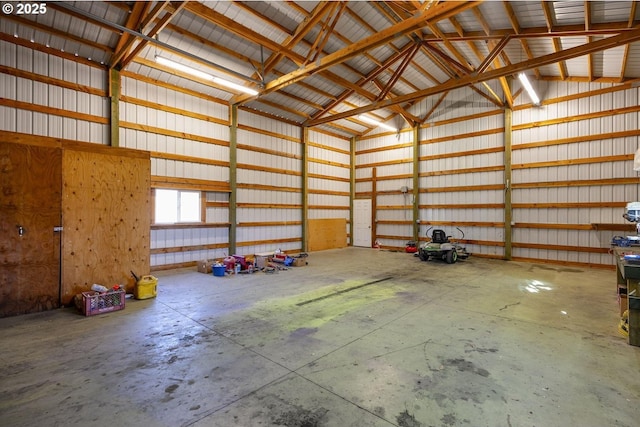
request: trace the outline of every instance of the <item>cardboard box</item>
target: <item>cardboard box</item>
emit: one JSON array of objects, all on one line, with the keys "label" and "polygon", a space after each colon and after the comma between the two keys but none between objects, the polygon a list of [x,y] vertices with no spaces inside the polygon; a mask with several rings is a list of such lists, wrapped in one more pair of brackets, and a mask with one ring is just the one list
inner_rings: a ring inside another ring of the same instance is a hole
[{"label": "cardboard box", "polygon": [[619,285],[618,288],[618,301],[619,305],[620,317],[622,317],[623,313],[628,309],[628,305],[627,290],[626,286],[623,286]]},{"label": "cardboard box", "polygon": [[292,266],[296,267],[309,265],[308,264],[307,259],[307,257],[302,257],[304,258],[294,258],[294,262],[293,260]]},{"label": "cardboard box", "polygon": [[208,274],[212,274],[212,267],[215,261],[211,260],[202,260],[197,262],[197,271],[203,273]]},{"label": "cardboard box", "polygon": [[255,256],[255,268],[260,269],[264,268],[271,259],[272,255],[274,254],[270,252],[268,253],[256,253]]}]

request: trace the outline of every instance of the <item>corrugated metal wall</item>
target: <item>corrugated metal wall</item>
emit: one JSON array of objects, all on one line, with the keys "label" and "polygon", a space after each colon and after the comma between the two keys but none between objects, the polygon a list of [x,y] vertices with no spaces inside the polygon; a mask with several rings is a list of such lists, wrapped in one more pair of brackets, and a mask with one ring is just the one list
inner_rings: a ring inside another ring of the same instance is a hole
[{"label": "corrugated metal wall", "polygon": [[291,125],[241,110],[238,113],[237,152],[237,238],[238,252],[243,255],[265,252],[272,252],[276,249],[287,251],[300,251],[302,244],[302,155],[301,132],[299,127]]},{"label": "corrugated metal wall", "polygon": [[550,82],[540,85],[540,91],[549,104],[539,108],[514,108],[513,121],[513,183],[514,259],[558,261],[569,264],[612,264],[612,257],[608,253],[611,238],[618,234],[636,234],[631,231],[622,231],[615,225],[629,225],[621,216],[627,203],[640,199],[640,181],[633,169],[633,155],[640,145],[638,89],[631,87],[613,88],[609,85],[592,83],[568,83]]},{"label": "corrugated metal wall", "polygon": [[[545,105],[541,107],[531,107],[525,95],[519,98],[509,120],[504,109],[493,106],[472,90],[464,89],[450,93],[429,121],[419,129],[419,203],[420,239],[424,240],[430,228],[442,228],[455,238],[461,235],[455,228],[463,229],[466,248],[477,256],[501,258],[508,256],[507,245],[512,259],[518,260],[601,266],[611,265],[613,260],[608,251],[613,235],[634,234],[633,226],[621,218],[626,204],[640,199],[640,181],[633,169],[633,157],[640,144],[638,88],[591,83],[539,82]],[[408,215],[409,208],[402,203],[395,189],[413,177],[410,146],[411,132],[405,130],[399,135],[381,134],[359,139],[356,150],[357,197],[373,198],[377,230],[375,236],[383,247],[401,249],[404,239],[411,238],[412,226],[401,215]],[[507,161],[505,128],[508,122],[511,126],[511,158]],[[505,224],[506,213],[512,213],[510,247]],[[507,189],[505,169],[510,167],[511,179]],[[510,189],[512,197],[509,212],[506,195]]]},{"label": "corrugated metal wall", "polygon": [[475,254],[501,258],[504,254],[504,116],[503,110],[488,102],[476,92],[469,89],[463,89],[449,95],[430,122],[420,129],[420,160],[419,164],[420,200],[420,239],[431,234],[430,228],[441,228],[450,236],[457,238],[465,237],[467,250]]},{"label": "corrugated metal wall", "polygon": [[398,134],[390,133],[360,139],[356,146],[356,198],[371,198],[374,212],[374,223],[373,230],[382,247],[393,248],[404,247],[407,241],[412,240],[413,208],[413,155],[412,132],[402,132]]},{"label": "corrugated metal wall", "polygon": [[96,67],[60,57],[46,54],[21,45],[0,41],[0,70],[2,78],[0,82],[0,130],[103,144],[108,144],[109,128],[108,122],[109,112],[109,104],[106,98],[106,81],[103,71]]},{"label": "corrugated metal wall", "polygon": [[205,189],[206,203],[204,225],[174,225],[152,226],[151,239],[151,267],[166,265],[181,265],[198,260],[224,257],[229,251],[228,204],[229,196],[227,191],[207,191],[208,187],[219,185],[223,187],[229,180],[229,127],[227,106],[213,100],[143,81],[133,74],[122,75],[120,111],[120,146],[151,151],[152,187],[159,188]]},{"label": "corrugated metal wall", "polygon": [[308,136],[308,156],[307,160],[308,168],[308,219],[343,218],[347,220],[347,232],[350,236],[350,229],[351,153],[350,140],[310,130]]},{"label": "corrugated metal wall", "polygon": [[[611,266],[613,260],[607,252],[612,235],[632,233],[632,226],[621,218],[626,203],[640,199],[639,179],[633,169],[633,155],[640,144],[638,88],[591,83],[559,82],[536,82],[546,105],[538,108],[526,105],[526,96],[517,97],[512,116],[512,259]],[[508,115],[469,88],[450,93],[418,133],[418,171],[413,171],[413,131],[362,137],[355,145],[355,196],[375,198],[376,236],[385,247],[401,249],[413,233],[413,177],[418,173],[420,236],[423,240],[428,227],[437,226],[456,236],[456,225],[464,230],[467,248],[478,256],[505,257],[505,123]],[[183,265],[199,259],[221,257],[228,251],[229,237],[230,122],[228,106],[219,101],[123,73],[120,112],[120,145],[152,151],[152,183],[206,190],[206,223],[195,226],[159,226],[152,229],[152,263],[154,267]],[[16,44],[0,41],[0,129],[5,137],[54,137],[109,145],[109,100],[106,93],[107,73],[95,64],[75,61],[64,54],[51,55],[32,50],[22,40]],[[301,128],[242,110],[238,114],[237,189],[238,253],[249,254],[281,248],[289,251],[301,250],[304,162]],[[310,129],[307,135],[308,218],[350,218],[350,140]]]}]

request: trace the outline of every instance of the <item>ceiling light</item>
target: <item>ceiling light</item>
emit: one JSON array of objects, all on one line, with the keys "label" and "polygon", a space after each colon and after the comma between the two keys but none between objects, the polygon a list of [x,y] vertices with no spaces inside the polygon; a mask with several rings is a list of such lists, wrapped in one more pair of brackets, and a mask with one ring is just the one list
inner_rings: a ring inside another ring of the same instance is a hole
[{"label": "ceiling light", "polygon": [[155,55],[155,59],[157,63],[161,64],[205,80],[209,80],[217,84],[224,86],[253,95],[259,94],[256,90],[228,81],[219,77],[216,77],[210,74],[160,56]]},{"label": "ceiling light", "polygon": [[369,117],[365,115],[358,115],[358,119],[360,119],[360,120],[376,126],[378,126],[391,131],[397,131],[397,129],[391,126],[374,119]]},{"label": "ceiling light", "polygon": [[185,65],[168,59],[160,56],[155,56],[155,61],[160,64],[167,66],[174,69],[194,76],[206,80],[214,80],[212,75]]},{"label": "ceiling light", "polygon": [[530,98],[534,105],[540,105],[540,100],[534,90],[525,73],[519,73],[518,77],[520,81],[526,90]]},{"label": "ceiling light", "polygon": [[250,95],[258,95],[258,91],[226,80],[218,77],[213,77],[213,82],[236,90],[241,91]]}]

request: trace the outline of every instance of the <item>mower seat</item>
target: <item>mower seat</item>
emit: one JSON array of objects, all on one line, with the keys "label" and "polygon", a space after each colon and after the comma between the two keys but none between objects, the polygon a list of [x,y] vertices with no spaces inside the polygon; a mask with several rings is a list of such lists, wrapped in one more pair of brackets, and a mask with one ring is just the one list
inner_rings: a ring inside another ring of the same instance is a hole
[{"label": "mower seat", "polygon": [[444,231],[440,229],[435,229],[437,230],[433,230],[432,236],[431,238],[433,243],[446,243],[449,241]]}]

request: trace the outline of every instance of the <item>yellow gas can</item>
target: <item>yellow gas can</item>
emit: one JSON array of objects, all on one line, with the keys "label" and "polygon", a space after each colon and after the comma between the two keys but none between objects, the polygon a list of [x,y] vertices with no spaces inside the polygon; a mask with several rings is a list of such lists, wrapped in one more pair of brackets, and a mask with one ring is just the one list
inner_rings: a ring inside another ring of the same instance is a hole
[{"label": "yellow gas can", "polygon": [[157,296],[157,284],[158,280],[155,276],[147,275],[139,279],[134,288],[134,298],[139,300],[153,298]]}]

